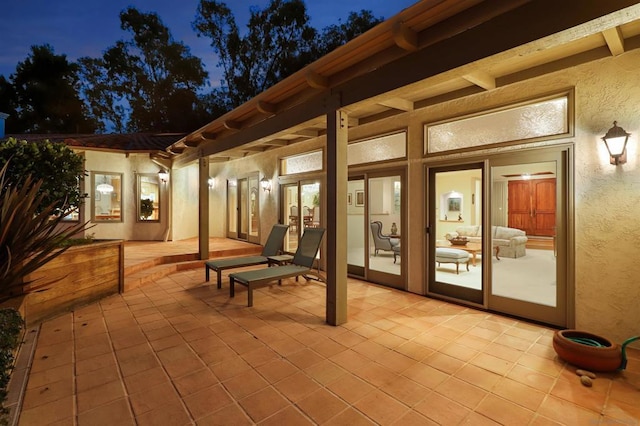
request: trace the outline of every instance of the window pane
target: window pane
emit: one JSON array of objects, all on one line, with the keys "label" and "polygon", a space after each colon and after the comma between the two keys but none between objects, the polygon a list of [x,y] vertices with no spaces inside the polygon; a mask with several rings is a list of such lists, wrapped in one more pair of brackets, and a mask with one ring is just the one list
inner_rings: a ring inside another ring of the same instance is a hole
[{"label": "window pane", "polygon": [[159,209],[160,203],[159,178],[158,174],[138,175],[138,188],[139,192],[138,203],[138,216],[140,221],[156,221],[160,220],[160,213]]},{"label": "window pane", "polygon": [[388,135],[373,139],[354,143],[348,145],[348,164],[353,165],[366,163],[370,163],[406,157],[406,132]]},{"label": "window pane", "polygon": [[122,221],[121,210],[122,212],[122,174],[116,174],[96,172],[92,177],[94,216],[94,221]]},{"label": "window pane", "polygon": [[569,99],[567,95],[559,98],[534,103],[472,117],[458,119],[445,123],[430,125],[426,126],[427,140],[426,153],[436,153],[465,148],[484,146],[503,142],[520,141],[542,137],[549,137],[569,134]]},{"label": "window pane", "polygon": [[292,156],[281,160],[281,175],[286,175],[322,170],[323,155],[322,151],[315,151],[313,152]]}]

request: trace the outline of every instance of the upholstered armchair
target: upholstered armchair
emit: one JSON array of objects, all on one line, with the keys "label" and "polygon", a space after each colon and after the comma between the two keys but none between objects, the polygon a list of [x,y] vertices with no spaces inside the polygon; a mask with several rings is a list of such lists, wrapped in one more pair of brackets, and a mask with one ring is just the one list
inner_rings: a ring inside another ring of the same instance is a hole
[{"label": "upholstered armchair", "polygon": [[392,238],[382,233],[382,223],[379,221],[374,221],[370,224],[373,237],[375,248],[375,255],[377,255],[379,250],[389,251],[394,252],[394,247],[400,245],[400,240],[396,238]]}]

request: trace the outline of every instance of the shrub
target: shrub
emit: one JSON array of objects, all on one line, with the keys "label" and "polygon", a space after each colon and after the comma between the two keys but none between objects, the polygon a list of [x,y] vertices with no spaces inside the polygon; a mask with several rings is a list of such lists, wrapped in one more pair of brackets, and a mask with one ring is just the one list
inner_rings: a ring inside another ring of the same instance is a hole
[{"label": "shrub", "polygon": [[14,138],[10,138],[0,144],[0,168],[8,164],[7,176],[11,177],[12,183],[20,187],[24,185],[28,176],[34,181],[42,180],[40,190],[43,195],[40,208],[54,204],[56,208],[55,212],[65,214],[64,208],[68,210],[80,206],[86,195],[80,192],[80,187],[79,183],[85,176],[83,157],[62,143],[53,143],[47,140],[35,142],[19,141]]},{"label": "shrub", "polygon": [[7,395],[7,388],[14,363],[14,351],[18,346],[22,328],[24,324],[22,319],[17,311],[13,309],[0,309],[0,424],[6,424],[7,420],[4,418],[8,414],[8,410],[4,405]]}]

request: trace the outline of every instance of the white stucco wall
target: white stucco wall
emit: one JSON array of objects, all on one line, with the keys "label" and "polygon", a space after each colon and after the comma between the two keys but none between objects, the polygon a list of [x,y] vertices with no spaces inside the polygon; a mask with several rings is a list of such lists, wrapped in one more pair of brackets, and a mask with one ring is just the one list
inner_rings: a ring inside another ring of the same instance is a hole
[{"label": "white stucco wall", "polygon": [[172,231],[171,240],[179,240],[197,237],[199,229],[199,205],[198,201],[199,183],[199,172],[197,163],[178,169],[173,169],[171,172],[170,184],[172,193]]},{"label": "white stucco wall", "polygon": [[[168,225],[168,201],[166,189],[161,188],[160,201],[160,222],[141,222],[137,220],[137,204],[136,200],[137,186],[137,173],[155,173],[159,172],[159,166],[152,162],[148,154],[132,154],[91,151],[83,151],[85,158],[85,168],[89,174],[95,172],[122,173],[122,221],[110,223],[101,222],[95,223],[94,227],[87,231],[87,234],[93,234],[96,239],[150,240],[163,240]],[[89,196],[83,208],[83,220],[91,220],[91,200],[94,195],[91,185],[91,175],[85,177],[85,191]]]}]

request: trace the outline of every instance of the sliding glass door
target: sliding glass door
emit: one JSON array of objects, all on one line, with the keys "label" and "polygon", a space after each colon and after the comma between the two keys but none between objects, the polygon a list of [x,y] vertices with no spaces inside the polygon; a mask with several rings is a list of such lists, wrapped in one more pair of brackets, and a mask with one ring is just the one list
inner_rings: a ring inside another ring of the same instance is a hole
[{"label": "sliding glass door", "polygon": [[498,248],[500,260],[494,260],[488,296],[488,306],[498,311],[561,326],[566,325],[567,312],[566,235],[566,152],[557,152],[531,154],[524,156],[512,156],[490,161],[492,204],[491,227],[491,244]]},{"label": "sliding glass door", "polygon": [[404,172],[377,172],[358,176],[351,177],[348,183],[347,208],[348,232],[347,238],[348,252],[348,271],[350,275],[363,278],[370,281],[397,288],[404,288],[402,260],[403,246],[403,190]]},{"label": "sliding glass door", "polygon": [[484,265],[482,253],[487,253],[484,246],[485,240],[482,225],[483,218],[482,211],[482,185],[483,163],[430,169],[429,174],[429,260],[429,292],[435,294],[483,305],[483,275]]}]

